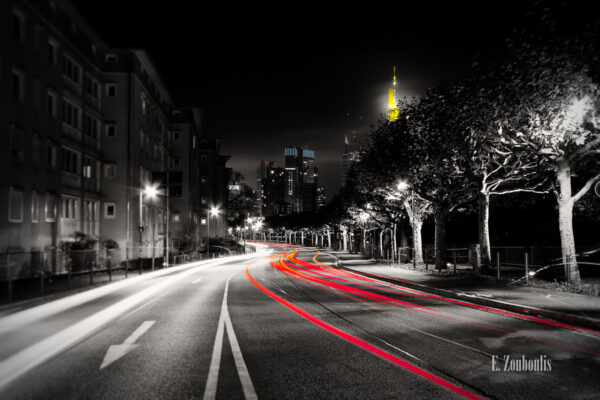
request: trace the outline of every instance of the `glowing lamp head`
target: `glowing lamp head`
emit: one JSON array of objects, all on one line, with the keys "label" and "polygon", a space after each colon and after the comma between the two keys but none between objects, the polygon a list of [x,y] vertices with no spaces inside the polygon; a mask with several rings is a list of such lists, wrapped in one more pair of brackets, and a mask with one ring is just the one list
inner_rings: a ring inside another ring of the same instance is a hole
[{"label": "glowing lamp head", "polygon": [[220,211],[221,210],[217,207],[211,207],[210,212],[211,215],[214,216],[218,215]]},{"label": "glowing lamp head", "polygon": [[406,181],[400,181],[397,185],[397,189],[401,191],[403,191],[407,189],[409,185],[408,184]]},{"label": "glowing lamp head", "polygon": [[158,190],[156,186],[146,186],[143,191],[144,195],[148,198],[152,199],[156,198],[158,194]]}]

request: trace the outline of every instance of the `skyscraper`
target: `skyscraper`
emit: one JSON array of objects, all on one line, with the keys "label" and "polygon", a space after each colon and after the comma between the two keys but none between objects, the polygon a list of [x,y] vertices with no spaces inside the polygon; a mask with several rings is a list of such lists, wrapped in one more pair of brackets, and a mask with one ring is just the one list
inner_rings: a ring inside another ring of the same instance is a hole
[{"label": "skyscraper", "polygon": [[318,168],[315,164],[315,155],[313,150],[303,149],[299,147],[289,147],[285,149],[285,167],[287,184],[286,191],[286,202],[289,208],[288,212],[303,212],[316,210],[317,200],[318,174]]},{"label": "skyscraper", "polygon": [[354,135],[350,141],[346,135],[345,140],[345,150],[342,156],[342,188],[346,183],[347,178],[350,170],[353,164],[359,161],[360,157],[361,147],[362,147],[358,140],[358,138]]}]

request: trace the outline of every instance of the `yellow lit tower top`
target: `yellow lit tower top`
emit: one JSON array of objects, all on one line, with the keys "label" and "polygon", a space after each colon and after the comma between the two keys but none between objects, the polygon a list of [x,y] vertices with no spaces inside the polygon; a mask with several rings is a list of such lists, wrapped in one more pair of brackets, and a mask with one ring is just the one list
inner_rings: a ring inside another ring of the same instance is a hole
[{"label": "yellow lit tower top", "polygon": [[395,100],[396,77],[396,68],[394,65],[393,70],[393,88],[388,90],[388,109],[389,121],[393,121],[397,119],[399,115],[399,111],[397,107],[397,104]]}]

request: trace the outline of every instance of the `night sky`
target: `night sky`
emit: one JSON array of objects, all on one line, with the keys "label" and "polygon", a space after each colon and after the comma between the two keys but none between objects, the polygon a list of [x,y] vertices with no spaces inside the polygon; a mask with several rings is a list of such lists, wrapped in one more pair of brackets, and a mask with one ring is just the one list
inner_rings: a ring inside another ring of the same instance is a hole
[{"label": "night sky", "polygon": [[340,187],[344,135],[364,135],[386,110],[387,90],[391,86],[393,65],[397,66],[399,96],[419,95],[429,86],[443,79],[450,79],[468,71],[475,54],[486,51],[506,36],[528,8],[525,1],[473,2],[421,2],[417,5],[396,1],[393,6],[364,2],[354,7],[324,8],[323,4],[282,3],[276,8],[253,4],[240,7],[232,3],[216,8],[208,2],[175,1],[138,3],[119,1],[72,0],[74,4],[103,39],[111,46],[145,48],[154,60],[177,106],[201,106],[205,110],[208,135],[223,138],[222,153],[231,155],[228,166],[242,172],[254,187],[257,162],[264,158],[283,164],[283,147],[293,145],[314,149],[320,170],[320,180],[330,198]]}]

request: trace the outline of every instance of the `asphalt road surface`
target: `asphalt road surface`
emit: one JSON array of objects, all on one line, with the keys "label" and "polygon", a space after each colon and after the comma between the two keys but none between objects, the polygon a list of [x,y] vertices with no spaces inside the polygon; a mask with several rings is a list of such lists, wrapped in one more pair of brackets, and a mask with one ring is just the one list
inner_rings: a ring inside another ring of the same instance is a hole
[{"label": "asphalt road surface", "polygon": [[170,268],[94,289],[0,318],[0,399],[303,399],[540,398],[597,398],[600,391],[600,332],[548,318],[532,317],[439,297],[336,268],[331,257],[316,250],[282,245],[259,247],[259,253]]}]

